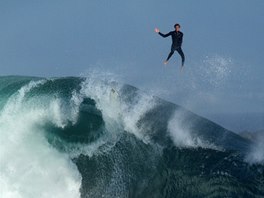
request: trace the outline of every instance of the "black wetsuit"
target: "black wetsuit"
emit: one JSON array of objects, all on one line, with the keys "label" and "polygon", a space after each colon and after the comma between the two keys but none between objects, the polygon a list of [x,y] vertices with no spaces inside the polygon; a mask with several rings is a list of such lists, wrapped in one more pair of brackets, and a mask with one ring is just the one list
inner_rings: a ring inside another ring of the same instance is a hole
[{"label": "black wetsuit", "polygon": [[185,57],[183,52],[181,48],[182,43],[183,39],[183,33],[179,31],[178,32],[176,31],[172,31],[166,34],[162,34],[160,31],[159,34],[160,35],[165,38],[166,37],[171,36],[172,38],[172,42],[171,51],[168,56],[166,60],[167,62],[170,59],[173,54],[175,50],[180,54],[182,61],[182,66],[183,66],[185,61]]}]

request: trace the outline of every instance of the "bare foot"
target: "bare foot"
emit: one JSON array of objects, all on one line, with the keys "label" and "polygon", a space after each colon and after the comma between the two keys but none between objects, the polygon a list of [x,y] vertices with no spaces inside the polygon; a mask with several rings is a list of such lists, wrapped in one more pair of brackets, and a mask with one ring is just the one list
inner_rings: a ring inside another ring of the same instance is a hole
[{"label": "bare foot", "polygon": [[183,70],[184,64],[183,66],[182,64],[181,69],[181,73]]},{"label": "bare foot", "polygon": [[164,61],[164,65],[167,65],[168,63],[168,61]]}]

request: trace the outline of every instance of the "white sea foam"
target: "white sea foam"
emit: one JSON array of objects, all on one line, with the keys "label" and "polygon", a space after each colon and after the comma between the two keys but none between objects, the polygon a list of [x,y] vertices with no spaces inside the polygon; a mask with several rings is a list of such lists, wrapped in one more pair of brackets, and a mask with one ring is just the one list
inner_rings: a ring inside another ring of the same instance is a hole
[{"label": "white sea foam", "polygon": [[148,135],[143,132],[148,130],[145,125],[143,129],[138,126],[138,122],[142,117],[146,113],[150,110],[156,105],[155,100],[152,96],[148,96],[145,94],[140,94],[140,92],[136,99],[134,104],[132,106],[124,105],[122,110],[123,112],[123,117],[122,115],[125,130],[133,133],[138,137],[144,141],[146,144],[150,141]]},{"label": "white sea foam", "polygon": [[264,134],[261,134],[257,139],[257,141],[252,145],[251,149],[247,155],[246,157],[246,161],[250,163],[259,163],[264,164]]},{"label": "white sea foam", "polygon": [[168,124],[168,128],[169,134],[171,137],[174,143],[177,147],[190,148],[195,148],[200,147],[204,148],[219,149],[212,143],[207,141],[196,135],[198,134],[194,134],[191,132],[192,122],[190,121],[186,122],[186,116],[184,112],[180,110],[179,110],[174,113]]},{"label": "white sea foam", "polygon": [[11,198],[33,198],[38,197],[42,198],[49,197],[70,197],[80,197],[79,191],[81,180],[79,173],[76,167],[72,162],[67,154],[60,153],[54,148],[49,145],[41,128],[37,127],[44,121],[50,119],[58,125],[63,125],[63,117],[59,107],[60,105],[59,101],[50,99],[50,103],[41,99],[33,101],[25,101],[25,95],[33,88],[45,83],[45,81],[40,81],[36,82],[31,82],[27,85],[23,87],[15,94],[8,101],[0,115],[0,132],[1,136],[0,141],[0,187],[1,185],[0,197]]}]

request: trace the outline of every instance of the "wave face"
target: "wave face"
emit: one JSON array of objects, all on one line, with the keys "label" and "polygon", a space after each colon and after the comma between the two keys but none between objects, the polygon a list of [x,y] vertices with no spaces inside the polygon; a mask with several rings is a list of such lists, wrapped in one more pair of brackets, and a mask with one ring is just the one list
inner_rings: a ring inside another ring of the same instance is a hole
[{"label": "wave face", "polygon": [[248,160],[254,147],[251,142],[206,119],[192,113],[181,107],[142,92],[134,87],[117,83],[115,79],[91,76],[84,78],[69,77],[51,79],[9,76],[0,78],[0,184],[1,188],[0,197],[33,197],[126,197],[264,197],[264,171],[263,158],[259,158],[252,163]]}]

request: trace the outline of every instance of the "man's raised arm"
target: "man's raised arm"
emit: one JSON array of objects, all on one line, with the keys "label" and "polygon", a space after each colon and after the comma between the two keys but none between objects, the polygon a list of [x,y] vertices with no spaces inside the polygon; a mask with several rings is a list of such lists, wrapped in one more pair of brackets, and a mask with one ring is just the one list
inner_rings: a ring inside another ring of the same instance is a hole
[{"label": "man's raised arm", "polygon": [[157,28],[155,28],[155,32],[159,34],[161,36],[165,38],[171,35],[171,33],[170,32],[166,34],[161,33],[159,29]]}]

